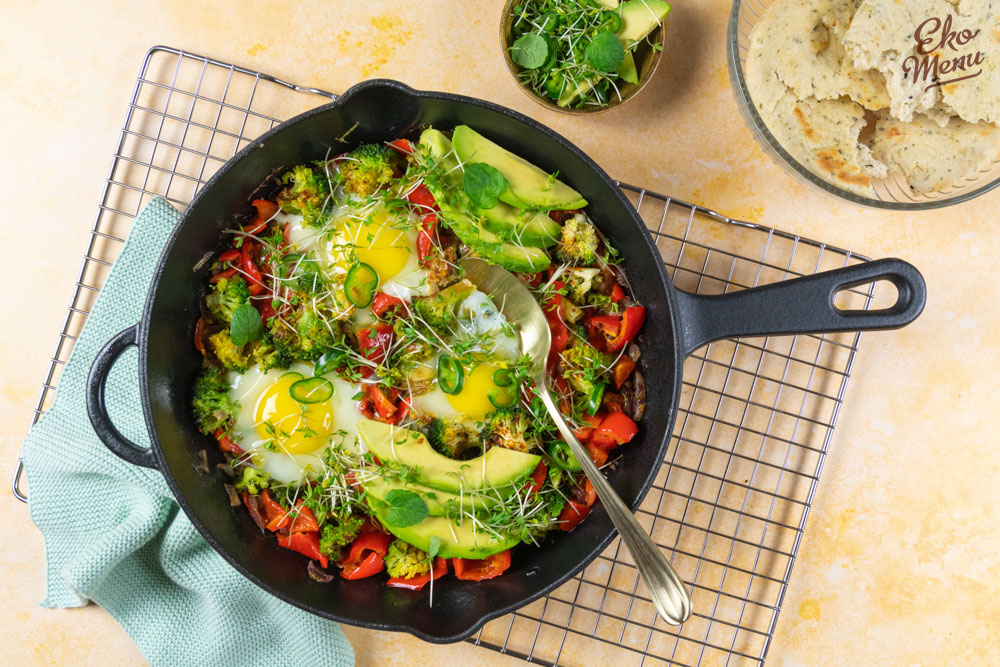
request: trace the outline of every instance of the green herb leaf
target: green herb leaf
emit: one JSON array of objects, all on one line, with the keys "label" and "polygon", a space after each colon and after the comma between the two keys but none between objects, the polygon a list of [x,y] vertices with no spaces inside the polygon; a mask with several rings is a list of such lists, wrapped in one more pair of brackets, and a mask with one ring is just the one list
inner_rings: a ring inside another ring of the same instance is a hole
[{"label": "green herb leaf", "polygon": [[615,73],[624,60],[624,48],[616,35],[606,30],[597,34],[586,48],[585,53],[588,63],[598,71],[608,73]]},{"label": "green herb leaf", "polygon": [[427,553],[430,559],[435,558],[439,552],[441,545],[441,539],[433,534],[429,540],[429,545]]},{"label": "green herb leaf", "polygon": [[548,58],[549,52],[549,45],[542,36],[536,33],[527,33],[516,40],[510,48],[511,58],[516,64],[526,69],[535,69],[542,66]]},{"label": "green herb leaf", "polygon": [[241,346],[260,339],[263,333],[263,327],[260,315],[255,307],[246,303],[239,306],[234,312],[230,327],[230,335],[234,345]]},{"label": "green herb leaf", "polygon": [[483,163],[472,163],[466,165],[463,181],[463,187],[473,204],[480,209],[491,209],[497,205],[500,193],[508,186],[508,181],[498,169]]},{"label": "green herb leaf", "polygon": [[395,489],[386,494],[386,500],[390,505],[385,519],[389,525],[396,527],[405,527],[415,525],[427,517],[429,512],[426,502],[415,492],[403,489]]}]

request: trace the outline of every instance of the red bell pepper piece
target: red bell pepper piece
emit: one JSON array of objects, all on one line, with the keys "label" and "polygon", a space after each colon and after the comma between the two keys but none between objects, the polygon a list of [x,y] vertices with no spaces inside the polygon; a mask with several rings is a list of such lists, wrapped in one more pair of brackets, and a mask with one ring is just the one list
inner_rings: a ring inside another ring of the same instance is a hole
[{"label": "red bell pepper piece", "polygon": [[224,433],[222,429],[218,429],[214,434],[222,451],[238,455],[243,454],[243,450]]},{"label": "red bell pepper piece", "polygon": [[638,428],[634,421],[623,412],[613,412],[608,414],[596,430],[591,439],[591,444],[600,449],[609,450],[628,442],[637,434]]},{"label": "red bell pepper piece", "polygon": [[616,364],[613,370],[613,376],[615,387],[619,389],[632,373],[637,363],[627,356],[622,356]]},{"label": "red bell pepper piece", "polygon": [[433,578],[435,580],[448,573],[447,559],[440,558],[436,558],[432,570],[427,573],[407,578],[397,577],[393,577],[387,580],[386,585],[393,587],[404,588],[412,590],[419,590]]},{"label": "red bell pepper piece", "polygon": [[437,217],[436,213],[428,213],[422,217],[421,229],[418,234],[417,243],[418,259],[421,264],[426,266],[426,259],[432,252],[436,233]]},{"label": "red bell pepper piece", "polygon": [[510,551],[509,549],[483,559],[471,559],[453,558],[452,563],[457,579],[469,581],[480,581],[493,578],[500,575],[510,567],[511,561]]},{"label": "red bell pepper piece", "polygon": [[544,461],[540,461],[529,477],[530,483],[526,483],[525,486],[529,495],[537,493],[541,488],[547,476],[547,466]]},{"label": "red bell pepper piece", "polygon": [[257,212],[255,219],[242,228],[245,233],[255,235],[264,229],[269,221],[277,214],[279,208],[276,203],[261,199],[251,201]]},{"label": "red bell pepper piece", "polygon": [[258,295],[264,288],[261,276],[257,267],[252,258],[253,243],[245,239],[241,247],[241,268],[246,275],[249,285],[249,291],[252,296]]},{"label": "red bell pepper piece", "polygon": [[267,328],[269,320],[277,314],[272,304],[273,299],[271,298],[272,294],[269,292],[263,296],[268,298],[258,299],[257,307],[263,323]]},{"label": "red bell pepper piece", "polygon": [[568,330],[564,323],[557,316],[546,318],[551,332],[551,345],[547,362],[547,368],[550,373],[554,371],[559,359],[559,355],[565,350],[568,342]]},{"label": "red bell pepper piece", "polygon": [[401,138],[388,143],[387,145],[391,148],[401,153],[409,155],[413,153],[412,145],[410,141],[404,138]]},{"label": "red bell pepper piece", "polygon": [[315,531],[303,532],[292,533],[288,535],[278,535],[277,540],[279,545],[297,552],[319,562],[322,568],[328,567],[328,557],[320,551],[319,533]]},{"label": "red bell pepper piece", "polygon": [[224,279],[228,279],[237,274],[237,268],[232,267],[216,273],[210,277],[209,281],[212,285]]},{"label": "red bell pepper piece", "polygon": [[282,514],[273,517],[267,524],[267,528],[273,532],[289,527],[288,533],[318,531],[319,527],[317,521],[309,508],[305,506],[303,502],[299,501],[296,506],[295,510],[286,512],[282,509]]},{"label": "red bell pepper piece", "polygon": [[591,443],[586,443],[585,445],[592,461],[597,467],[603,466],[607,461],[609,457],[608,452],[596,447]]},{"label": "red bell pepper piece", "polygon": [[613,287],[609,298],[612,302],[616,303],[620,301],[625,298],[625,294],[623,289],[620,284],[616,282]]},{"label": "red bell pepper piece", "polygon": [[425,209],[438,210],[434,196],[426,185],[422,183],[407,195],[407,199],[416,206]]},{"label": "red bell pepper piece", "polygon": [[625,398],[620,394],[612,392],[606,392],[603,397],[602,402],[602,406],[608,413],[625,411]]},{"label": "red bell pepper piece", "polygon": [[394,296],[381,292],[377,292],[372,303],[372,311],[376,316],[380,317],[391,308],[403,305],[404,301]]},{"label": "red bell pepper piece", "polygon": [[236,249],[229,249],[220,254],[218,258],[218,262],[228,262],[235,261],[239,259],[241,255],[240,251]]},{"label": "red bell pepper piece", "polygon": [[620,326],[615,335],[609,337],[605,334],[607,341],[607,351],[612,352],[620,350],[637,335],[645,320],[645,307],[641,306],[633,306],[625,309],[623,315],[622,313]]},{"label": "red bell pepper piece", "polygon": [[621,315],[604,315],[602,316],[592,316],[586,320],[586,324],[606,337],[615,337],[621,326]]},{"label": "red bell pepper piece", "polygon": [[585,444],[589,441],[597,427],[599,426],[605,415],[601,412],[594,415],[588,415],[584,414],[582,418],[586,425],[572,430],[578,440]]},{"label": "red bell pepper piece", "polygon": [[568,532],[572,531],[591,511],[591,507],[573,500],[568,500],[558,518],[559,526],[561,530]]},{"label": "red bell pepper piece", "polygon": [[377,414],[384,420],[391,418],[397,412],[397,406],[389,396],[394,392],[391,388],[387,394],[379,385],[366,385],[369,391],[372,399],[374,408]]},{"label": "red bell pepper piece", "polygon": [[597,499],[597,495],[596,490],[593,485],[589,478],[585,478],[584,486],[584,490],[586,495],[586,505],[589,507],[593,506]]},{"label": "red bell pepper piece", "polygon": [[363,356],[375,363],[381,363],[387,355],[391,345],[393,333],[393,328],[391,324],[380,322],[375,324],[374,329],[370,326],[364,327],[357,332],[359,347]]},{"label": "red bell pepper piece", "polygon": [[343,569],[341,576],[346,579],[353,580],[365,578],[381,572],[384,568],[384,557],[392,540],[392,536],[386,533],[372,530],[368,531],[363,530],[351,545],[348,554],[337,564]]},{"label": "red bell pepper piece", "polygon": [[203,355],[206,353],[204,340],[206,328],[206,319],[204,316],[200,316],[196,322],[194,333],[194,344],[197,351]]},{"label": "red bell pepper piece", "polygon": [[266,489],[260,493],[261,503],[264,510],[264,518],[268,525],[274,520],[285,516],[285,509],[271,497],[270,492]]}]

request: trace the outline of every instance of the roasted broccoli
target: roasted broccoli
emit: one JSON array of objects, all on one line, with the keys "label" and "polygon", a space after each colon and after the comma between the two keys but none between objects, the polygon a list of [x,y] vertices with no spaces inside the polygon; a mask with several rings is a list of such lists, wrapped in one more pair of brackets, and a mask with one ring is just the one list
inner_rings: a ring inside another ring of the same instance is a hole
[{"label": "roasted broccoli", "polygon": [[250,351],[246,350],[247,346],[238,346],[233,343],[229,329],[224,329],[213,334],[208,337],[209,346],[221,364],[227,369],[242,373],[250,367]]},{"label": "roasted broccoli", "polygon": [[323,526],[320,539],[320,551],[324,554],[333,558],[338,558],[342,548],[349,544],[357,537],[364,522],[362,517],[351,514],[341,518],[335,523],[328,523]]},{"label": "roasted broccoli", "polygon": [[447,419],[436,417],[427,426],[427,438],[433,449],[439,453],[454,459],[461,459],[465,452],[479,445],[476,431],[458,419]]},{"label": "roasted broccoli", "polygon": [[557,520],[567,502],[567,498],[561,490],[545,485],[539,493],[538,497],[545,502],[543,508],[530,516],[522,528],[521,539],[526,543],[536,544],[547,533],[557,527]]},{"label": "roasted broccoli", "polygon": [[565,271],[564,277],[566,292],[566,296],[576,304],[582,304],[586,302],[586,296],[593,288],[595,277],[600,274],[600,269],[594,268],[574,268]]},{"label": "roasted broccoli", "polygon": [[263,490],[268,488],[271,482],[270,476],[265,472],[253,467],[247,466],[243,468],[241,478],[236,482],[235,486],[238,491],[245,491],[254,495],[258,494]]},{"label": "roasted broccoli", "polygon": [[412,310],[416,315],[434,329],[446,332],[454,328],[459,304],[477,288],[469,280],[461,280],[431,296],[415,298],[412,304]]},{"label": "roasted broccoli", "polygon": [[528,452],[535,448],[540,447],[541,441],[537,434],[533,432],[531,420],[525,411],[515,407],[501,408],[489,414],[486,426],[481,435],[485,443],[523,452]]},{"label": "roasted broccoli", "polygon": [[360,146],[347,154],[339,167],[345,191],[361,196],[369,196],[388,183],[401,172],[402,164],[401,154],[383,144],[367,144]]},{"label": "roasted broccoli", "polygon": [[206,304],[210,312],[218,319],[226,323],[231,322],[233,314],[238,307],[249,302],[250,295],[248,283],[240,276],[220,279],[213,287],[213,291],[206,298]]},{"label": "roasted broccoli", "polygon": [[384,559],[385,568],[389,577],[409,578],[425,574],[430,571],[430,559],[428,554],[422,550],[399,539],[394,539],[390,544]]},{"label": "roasted broccoli", "polygon": [[202,373],[195,382],[192,402],[197,423],[200,431],[206,434],[212,434],[217,430],[225,427],[233,416],[236,406],[229,394],[229,385],[221,371],[216,368],[209,368]]},{"label": "roasted broccoli", "polygon": [[273,368],[287,368],[291,365],[293,358],[285,348],[278,347],[275,343],[270,333],[265,333],[261,341],[251,344],[253,347],[250,355],[254,362],[259,368],[260,371],[264,372]]},{"label": "roasted broccoli", "polygon": [[557,259],[561,262],[581,266],[590,266],[594,264],[597,258],[598,236],[595,228],[586,218],[583,214],[578,214],[564,222],[560,240],[556,252]]},{"label": "roasted broccoli", "polygon": [[[416,340],[399,348],[394,354],[389,364],[389,370],[387,379],[391,385],[401,388],[405,388],[409,395],[416,396],[432,391],[436,377],[436,367],[432,360],[434,352],[433,346],[420,340]],[[397,319],[395,326],[397,340],[403,340],[406,335],[407,324],[401,319]]]},{"label": "roasted broccoli", "polygon": [[573,388],[587,396],[591,395],[598,383],[604,381],[614,359],[586,343],[581,342],[565,350],[561,356],[563,364],[562,375],[570,384]]},{"label": "roasted broccoli", "polygon": [[329,321],[320,316],[311,304],[302,304],[294,311],[280,319],[275,319],[270,328],[270,338],[282,359],[317,360],[323,353],[338,345],[342,332],[342,324],[338,321]]},{"label": "roasted broccoli", "polygon": [[278,195],[277,200],[283,211],[303,215],[303,225],[320,226],[325,222],[327,203],[330,196],[329,182],[325,174],[320,171],[304,165],[299,165],[283,175],[280,180],[287,186]]}]

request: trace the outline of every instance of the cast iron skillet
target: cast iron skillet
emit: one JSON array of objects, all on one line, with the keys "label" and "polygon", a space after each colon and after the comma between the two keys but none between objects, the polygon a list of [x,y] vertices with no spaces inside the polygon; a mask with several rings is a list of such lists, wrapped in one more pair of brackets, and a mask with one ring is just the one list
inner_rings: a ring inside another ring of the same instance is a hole
[{"label": "cast iron skillet", "polygon": [[[332,620],[375,629],[406,631],[431,642],[454,642],[468,637],[490,619],[509,612],[554,589],[594,559],[614,537],[613,526],[600,507],[573,532],[551,535],[540,548],[515,548],[511,569],[499,579],[476,583],[447,578],[436,582],[433,608],[428,607],[427,594],[385,587],[383,577],[318,584],[307,577],[305,558],[277,546],[271,535],[261,535],[245,510],[230,508],[219,471],[202,475],[193,467],[200,449],[221,462],[216,443],[197,432],[190,410],[190,387],[202,361],[191,342],[208,269],[192,270],[207,253],[222,249],[222,230],[232,225],[234,212],[247,211],[249,195],[273,170],[338,153],[357,144],[398,138],[429,124],[446,130],[465,123],[570,184],[589,199],[588,212],[623,255],[638,301],[647,307],[642,360],[649,404],[638,437],[624,449],[623,463],[608,476],[628,506],[637,507],[651,484],[664,457],[679,398],[683,357],[702,345],[722,337],[898,328],[917,318],[925,302],[925,284],[916,269],[901,260],[888,259],[724,296],[699,296],[675,290],[668,279],[659,254],[638,214],[603,170],[562,136],[521,114],[481,100],[435,92],[420,92],[394,81],[374,80],[356,85],[336,101],[303,114],[264,134],[227,163],[197,195],[168,241],[157,266],[141,322],[115,336],[96,357],[88,382],[88,411],[97,434],[114,453],[131,463],[160,469],[184,511],[205,538],[233,567],[270,593],[298,607]],[[115,359],[132,344],[139,347],[139,387],[152,448],[144,451],[123,437],[110,421],[104,402],[104,384]],[[874,312],[840,312],[832,306],[837,290],[879,279],[893,281],[900,295],[894,307]]]}]

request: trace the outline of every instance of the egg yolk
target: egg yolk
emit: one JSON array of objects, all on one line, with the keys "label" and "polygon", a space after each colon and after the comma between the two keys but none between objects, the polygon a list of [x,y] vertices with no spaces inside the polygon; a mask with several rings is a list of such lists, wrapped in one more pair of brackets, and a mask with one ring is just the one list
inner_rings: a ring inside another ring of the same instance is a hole
[{"label": "egg yolk", "polygon": [[452,395],[446,394],[447,400],[456,411],[463,413],[473,419],[482,419],[488,413],[496,409],[489,399],[488,393],[497,386],[493,380],[494,373],[505,366],[494,362],[484,362],[471,370],[465,369],[464,385],[459,393]]},{"label": "egg yolk", "polygon": [[296,374],[289,374],[280,378],[264,390],[258,399],[255,410],[256,430],[260,437],[264,439],[273,440],[278,448],[293,454],[309,453],[318,449],[326,444],[333,430],[334,419],[330,405],[326,402],[309,404],[300,403],[291,396],[289,389],[295,381],[302,378]]},{"label": "egg yolk", "polygon": [[403,221],[381,208],[376,210],[367,218],[362,220],[350,219],[346,221],[345,232],[348,243],[353,244],[358,261],[369,265],[376,271],[382,284],[402,272],[411,254]]}]

